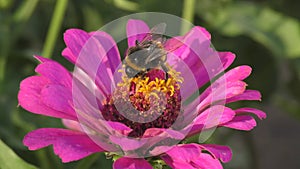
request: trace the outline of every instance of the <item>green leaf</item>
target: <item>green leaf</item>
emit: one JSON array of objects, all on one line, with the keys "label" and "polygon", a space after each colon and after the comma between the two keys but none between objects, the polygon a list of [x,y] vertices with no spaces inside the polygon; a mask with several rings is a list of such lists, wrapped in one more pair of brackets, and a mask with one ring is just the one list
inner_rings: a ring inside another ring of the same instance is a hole
[{"label": "green leaf", "polygon": [[0,169],[38,169],[32,165],[31,165],[24,161],[19,157],[6,145],[0,139]]},{"label": "green leaf", "polygon": [[269,8],[249,2],[232,2],[225,5],[221,8],[210,7],[211,11],[197,10],[199,15],[203,17],[208,23],[222,33],[228,36],[232,36],[245,35],[250,37],[267,47],[275,56],[280,57],[284,57],[293,58],[300,57],[300,50],[299,46],[300,42],[300,22],[296,19],[286,16]]}]

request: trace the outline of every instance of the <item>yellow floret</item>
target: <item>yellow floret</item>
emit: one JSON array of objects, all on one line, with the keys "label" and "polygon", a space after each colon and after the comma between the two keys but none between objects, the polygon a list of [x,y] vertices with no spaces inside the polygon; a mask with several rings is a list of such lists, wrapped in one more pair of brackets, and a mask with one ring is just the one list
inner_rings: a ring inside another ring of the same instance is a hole
[{"label": "yellow floret", "polygon": [[122,82],[118,83],[118,85],[116,86],[123,87],[129,87],[131,83],[132,82],[136,84],[136,92],[141,93],[147,98],[151,97],[149,96],[155,96],[153,97],[159,98],[159,97],[157,93],[162,92],[166,94],[170,92],[170,96],[173,96],[175,91],[179,89],[180,88],[180,84],[178,84],[183,82],[183,78],[180,76],[180,72],[178,72],[170,67],[169,68],[169,77],[167,80],[163,79],[155,78],[155,80],[150,81],[149,77],[141,77],[141,76],[130,78],[127,77],[123,70],[118,70],[123,74],[122,78]]}]

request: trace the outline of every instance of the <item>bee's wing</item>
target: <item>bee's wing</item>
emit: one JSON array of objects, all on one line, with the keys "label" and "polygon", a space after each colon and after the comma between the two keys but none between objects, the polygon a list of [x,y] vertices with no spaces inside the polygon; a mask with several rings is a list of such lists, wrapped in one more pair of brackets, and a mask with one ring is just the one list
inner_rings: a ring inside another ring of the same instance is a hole
[{"label": "bee's wing", "polygon": [[147,42],[148,41],[153,40],[163,42],[164,40],[163,34],[165,33],[166,27],[166,23],[162,23],[155,25],[150,31],[144,38],[140,43],[141,44],[143,44]]},{"label": "bee's wing", "polygon": [[161,49],[153,52],[149,55],[145,61],[145,64],[147,64],[154,60],[162,57],[184,45],[183,40],[183,38],[179,37],[175,37],[170,39],[167,41],[166,42],[166,38],[163,36],[165,32],[166,28],[166,23],[161,23],[159,24],[154,26],[146,36],[141,43],[142,44],[146,43],[148,41],[153,40],[161,42],[163,45],[164,43],[164,52],[161,51]]},{"label": "bee's wing", "polygon": [[154,51],[146,58],[145,63],[146,64],[147,64],[154,60],[162,57],[167,54],[167,51],[161,51],[161,49],[159,49]]},{"label": "bee's wing", "polygon": [[175,50],[184,45],[184,41],[183,43],[184,38],[182,37],[174,37],[172,38],[167,40],[165,44],[164,43],[164,48],[167,52],[168,53],[169,53]]},{"label": "bee's wing", "polygon": [[180,40],[176,40],[174,39],[176,38],[172,39],[172,41],[167,41],[164,49],[160,49],[151,53],[151,55],[149,55],[145,61],[145,64],[149,63],[154,60],[158,58],[163,57],[165,55],[174,51],[180,47],[184,45],[184,43]]}]

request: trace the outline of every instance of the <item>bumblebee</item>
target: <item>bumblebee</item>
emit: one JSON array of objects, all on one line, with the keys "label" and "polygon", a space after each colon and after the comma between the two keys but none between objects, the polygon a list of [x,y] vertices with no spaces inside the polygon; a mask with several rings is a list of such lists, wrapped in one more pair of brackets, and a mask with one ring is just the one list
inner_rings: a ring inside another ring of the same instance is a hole
[{"label": "bumblebee", "polygon": [[161,67],[166,73],[166,77],[167,75],[168,69],[166,65],[165,64],[167,58],[167,54],[162,45],[159,41],[157,41],[151,40],[144,43],[140,44],[136,41],[136,46],[132,47],[128,50],[128,54],[125,59],[125,71],[127,75],[129,78],[141,75],[143,75],[148,71],[151,69]]},{"label": "bumblebee", "polygon": [[[151,29],[150,33],[146,35],[144,39],[140,42],[136,41],[136,45],[128,49],[127,55],[125,58],[125,63],[124,61],[126,75],[130,78],[140,76],[144,76],[146,72],[154,68],[161,68],[165,73],[165,78],[168,79],[168,73],[169,69],[167,65],[166,66],[167,55],[169,51],[165,50],[164,45],[164,43],[166,40],[162,35],[164,32],[166,25],[165,23],[162,23],[158,25]],[[176,47],[177,48],[180,46]]]}]

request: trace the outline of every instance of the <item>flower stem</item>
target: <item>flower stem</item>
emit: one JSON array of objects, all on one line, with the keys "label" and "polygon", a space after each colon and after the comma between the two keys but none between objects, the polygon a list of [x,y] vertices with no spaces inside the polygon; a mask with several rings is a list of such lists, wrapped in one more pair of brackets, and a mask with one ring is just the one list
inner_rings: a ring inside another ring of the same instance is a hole
[{"label": "flower stem", "polygon": [[50,25],[47,35],[45,44],[42,53],[43,57],[50,58],[51,54],[52,55],[55,44],[63,19],[67,7],[68,1],[69,0],[57,0],[52,19]]},{"label": "flower stem", "polygon": [[[193,23],[194,18],[195,4],[195,0],[184,0],[183,5],[182,18],[192,23]],[[184,23],[181,26],[181,34],[185,34],[190,28],[190,24]]]}]

